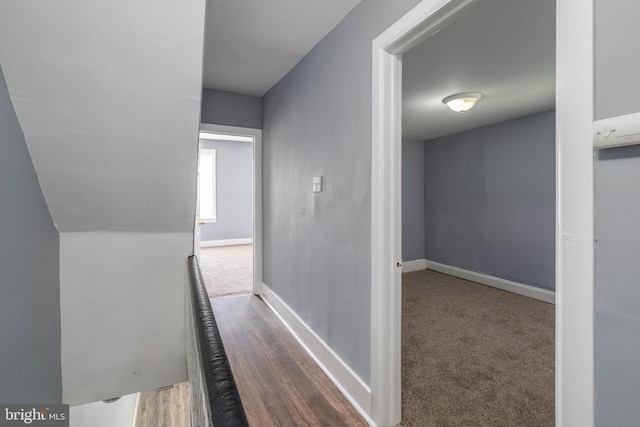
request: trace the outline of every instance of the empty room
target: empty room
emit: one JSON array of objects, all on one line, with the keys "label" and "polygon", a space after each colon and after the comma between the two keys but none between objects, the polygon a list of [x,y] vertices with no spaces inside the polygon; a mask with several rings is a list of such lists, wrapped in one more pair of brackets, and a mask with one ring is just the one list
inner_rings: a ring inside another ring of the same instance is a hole
[{"label": "empty room", "polygon": [[403,227],[402,408],[403,425],[554,425],[555,177],[555,2],[500,1],[478,3],[457,14],[449,25],[403,55],[403,154],[402,169]]},{"label": "empty room", "polygon": [[199,149],[198,196],[198,218],[195,237],[199,238],[200,254],[200,264],[209,296],[220,297],[253,294],[253,266],[254,252],[253,237],[254,233],[253,204],[253,153],[254,137],[250,135],[233,135],[209,131],[206,124],[200,134]]}]

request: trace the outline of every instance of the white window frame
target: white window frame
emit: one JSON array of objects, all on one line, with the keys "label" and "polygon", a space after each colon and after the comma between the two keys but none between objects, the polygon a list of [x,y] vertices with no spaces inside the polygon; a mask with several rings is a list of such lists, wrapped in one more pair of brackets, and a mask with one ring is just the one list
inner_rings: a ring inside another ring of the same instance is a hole
[{"label": "white window frame", "polygon": [[[200,151],[198,166],[198,186],[200,194],[199,209],[198,213],[200,221],[207,223],[217,223],[217,156],[216,149],[210,148],[201,148]],[[202,216],[203,208],[203,195],[204,193],[202,185],[202,175],[203,160],[206,158],[211,158],[211,197],[210,201],[211,205],[210,209],[212,214],[211,216]]]}]

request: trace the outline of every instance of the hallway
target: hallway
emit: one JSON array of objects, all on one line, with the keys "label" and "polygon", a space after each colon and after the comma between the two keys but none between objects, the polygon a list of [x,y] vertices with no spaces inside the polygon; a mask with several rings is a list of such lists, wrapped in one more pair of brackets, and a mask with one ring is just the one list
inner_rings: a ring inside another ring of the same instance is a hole
[{"label": "hallway", "polygon": [[[248,295],[211,299],[212,306],[237,387],[250,425],[262,427],[313,425],[328,426],[366,426],[367,424],[331,381],[305,351],[277,317],[259,297]],[[158,390],[151,390],[141,393],[135,427],[188,427],[188,409],[190,404],[189,383],[183,383]]]},{"label": "hallway", "polygon": [[247,417],[252,426],[291,426],[310,425],[333,426],[366,426],[367,424],[326,375],[303,349],[291,333],[261,299],[255,296],[240,296],[231,298],[211,299],[212,306]]}]

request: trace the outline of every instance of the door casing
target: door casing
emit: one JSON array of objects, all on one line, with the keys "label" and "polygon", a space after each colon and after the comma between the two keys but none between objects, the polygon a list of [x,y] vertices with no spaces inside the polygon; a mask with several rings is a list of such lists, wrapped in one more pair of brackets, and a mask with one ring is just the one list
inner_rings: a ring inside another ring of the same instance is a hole
[{"label": "door casing", "polygon": [[[594,425],[593,280],[593,122],[594,88],[593,58],[594,2],[581,0],[556,0],[556,310],[556,426],[590,426]],[[424,0],[373,41],[372,65],[372,140],[371,265],[371,417],[378,427],[394,426],[401,421],[401,137],[402,54],[426,39],[448,23],[456,13],[471,4],[475,0]]]},{"label": "door casing", "polygon": [[[253,201],[252,205],[253,213],[253,295],[259,295],[261,290],[262,276],[262,169],[262,129],[257,129],[231,126],[208,124],[200,124],[200,131],[230,135],[253,137],[253,164],[252,173]],[[196,233],[198,229],[198,225],[196,221],[196,229]]]}]

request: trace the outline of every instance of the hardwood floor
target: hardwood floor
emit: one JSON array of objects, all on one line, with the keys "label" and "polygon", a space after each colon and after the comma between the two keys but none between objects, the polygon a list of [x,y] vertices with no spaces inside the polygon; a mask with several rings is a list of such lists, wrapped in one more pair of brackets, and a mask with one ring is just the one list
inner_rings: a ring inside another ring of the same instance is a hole
[{"label": "hardwood floor", "polygon": [[257,427],[318,425],[323,426],[366,426],[367,424],[326,375],[303,349],[290,332],[260,298],[250,295],[216,299],[211,300],[213,309],[239,392],[250,424]]},{"label": "hardwood floor", "polygon": [[[366,426],[367,424],[331,381],[304,350],[290,332],[260,298],[252,295],[211,299],[217,323],[249,423],[252,427],[291,426]],[[141,393],[134,427],[188,427],[190,422],[190,412],[189,384],[185,382],[170,389],[151,390]]]},{"label": "hardwood floor", "polygon": [[141,392],[134,427],[188,427],[190,423],[190,411],[189,384],[185,382],[166,389],[153,390]]}]

